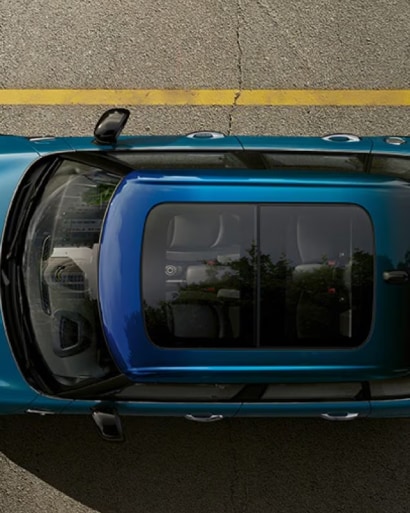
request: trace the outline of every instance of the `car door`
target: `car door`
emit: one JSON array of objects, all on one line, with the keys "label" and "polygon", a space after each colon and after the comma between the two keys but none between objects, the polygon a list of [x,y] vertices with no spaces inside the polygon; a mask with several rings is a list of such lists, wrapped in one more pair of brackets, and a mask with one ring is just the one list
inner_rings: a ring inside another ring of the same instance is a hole
[{"label": "car door", "polygon": [[351,382],[353,383],[316,383],[298,384],[293,383],[268,385],[257,400],[243,402],[237,416],[242,417],[320,417],[326,420],[352,420],[356,418],[369,416],[370,410],[367,388],[362,383]]},{"label": "car door", "polygon": [[119,415],[152,416],[169,416],[184,417],[190,420],[201,422],[210,422],[234,416],[241,406],[241,401],[236,398],[243,385],[233,385],[229,384],[215,385],[199,384],[195,385],[187,384],[139,384],[130,385],[109,394],[105,394],[95,401],[83,400],[75,400],[70,403],[63,413],[86,413],[95,408],[107,407],[116,410]]},{"label": "car door", "polygon": [[[361,154],[365,155],[369,153],[372,147],[373,139],[368,137],[363,138],[348,134],[333,134],[322,137],[303,137],[297,136],[291,137],[269,136],[241,136],[238,138],[244,149],[249,151],[270,152],[284,152],[289,155],[312,155],[319,154],[326,155]],[[309,159],[304,159],[304,167],[309,166]]]},{"label": "car door", "polygon": [[235,399],[242,385],[228,384],[217,385],[213,384],[185,384],[134,384],[126,387],[115,395],[117,412],[126,415],[170,416],[182,416],[190,420],[201,422],[210,422],[234,416],[241,406],[240,401]]}]

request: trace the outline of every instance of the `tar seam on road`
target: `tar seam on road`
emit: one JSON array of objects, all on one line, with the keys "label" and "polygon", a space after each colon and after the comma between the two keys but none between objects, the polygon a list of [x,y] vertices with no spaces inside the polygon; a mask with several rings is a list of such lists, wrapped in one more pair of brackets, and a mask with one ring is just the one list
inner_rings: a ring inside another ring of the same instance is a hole
[{"label": "tar seam on road", "polygon": [[122,105],[135,106],[139,105],[192,106],[336,106],[410,106],[410,90],[405,89],[363,90],[357,90],[347,89],[343,90],[295,89],[252,89],[248,90],[228,89],[0,89],[0,105]]}]

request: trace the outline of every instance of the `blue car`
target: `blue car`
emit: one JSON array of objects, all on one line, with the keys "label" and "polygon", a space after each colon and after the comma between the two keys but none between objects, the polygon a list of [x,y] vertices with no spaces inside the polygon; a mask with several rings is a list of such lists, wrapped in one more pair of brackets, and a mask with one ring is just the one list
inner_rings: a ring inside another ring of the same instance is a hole
[{"label": "blue car", "polygon": [[233,417],[319,417],[330,420],[348,420],[363,417],[410,417],[410,195],[410,137],[360,137],[342,134],[319,137],[235,137],[213,132],[197,132],[182,136],[119,136],[130,113],[125,109],[110,109],[98,120],[93,137],[72,138],[0,136],[1,185],[0,224],[2,229],[1,266],[2,323],[0,329],[0,414],[90,414],[106,440],[123,440],[120,415],[179,416],[202,423]]}]

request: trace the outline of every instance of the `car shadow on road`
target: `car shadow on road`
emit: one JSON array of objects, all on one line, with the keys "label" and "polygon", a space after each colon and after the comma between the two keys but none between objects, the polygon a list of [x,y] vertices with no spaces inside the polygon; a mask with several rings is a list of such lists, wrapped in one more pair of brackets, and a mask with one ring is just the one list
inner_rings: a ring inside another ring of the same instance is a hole
[{"label": "car shadow on road", "polygon": [[2,418],[0,422],[1,436],[0,451],[16,464],[71,498],[101,513],[172,512],[226,513],[235,512],[245,513],[281,511],[326,513],[330,510],[356,512],[367,511],[389,513],[407,511],[410,498],[408,479],[410,475],[410,422],[406,420],[366,420],[349,423],[331,423],[310,419],[241,419],[206,425],[195,424],[179,419],[125,418],[127,441],[122,444],[102,442],[89,418],[76,416],[36,418],[26,416]]}]

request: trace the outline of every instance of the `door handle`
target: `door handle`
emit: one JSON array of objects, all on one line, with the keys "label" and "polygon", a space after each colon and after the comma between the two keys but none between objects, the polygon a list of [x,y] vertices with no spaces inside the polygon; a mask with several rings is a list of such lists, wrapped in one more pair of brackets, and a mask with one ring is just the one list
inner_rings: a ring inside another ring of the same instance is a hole
[{"label": "door handle", "polygon": [[55,413],[55,412],[50,410],[34,409],[30,408],[25,410],[25,412],[31,414],[37,414],[41,416],[52,415],[56,414]]},{"label": "door handle", "polygon": [[409,279],[409,275],[406,271],[398,270],[394,270],[390,271],[387,271],[383,272],[383,278],[386,283],[395,284],[400,284],[407,283]]},{"label": "door handle", "polygon": [[361,414],[357,413],[348,413],[340,415],[333,415],[326,413],[324,413],[320,415],[323,419],[331,421],[347,421],[356,419]]},{"label": "door handle", "polygon": [[223,419],[225,417],[222,415],[215,415],[203,416],[199,416],[188,414],[186,416],[185,414],[185,419],[192,421],[203,423],[206,423],[215,422]]}]

